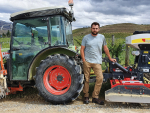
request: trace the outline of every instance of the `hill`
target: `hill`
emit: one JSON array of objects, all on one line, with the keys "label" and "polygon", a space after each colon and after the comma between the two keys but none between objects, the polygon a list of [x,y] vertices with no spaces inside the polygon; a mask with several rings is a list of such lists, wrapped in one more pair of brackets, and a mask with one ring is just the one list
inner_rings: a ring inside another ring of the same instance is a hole
[{"label": "hill", "polygon": [[[135,31],[145,31],[150,30],[150,25],[143,25],[128,23],[122,23],[120,24],[115,24],[103,26],[100,28],[100,33],[119,33],[117,32],[122,33],[133,33]],[[73,36],[85,35],[91,32],[90,28],[81,28],[73,30]]]},{"label": "hill", "polygon": [[[122,39],[123,42],[125,38],[126,37],[132,35],[134,31],[145,31],[150,30],[150,25],[141,25],[129,23],[123,23],[119,24],[116,24],[103,26],[100,28],[100,32],[99,33],[103,34],[105,37],[107,41],[107,43],[111,44],[111,40],[113,34],[114,35],[116,39]],[[73,30],[73,35],[74,43],[76,46],[80,46],[82,41],[82,38],[87,34],[91,33],[91,29],[90,27],[88,28],[81,28]]]},{"label": "hill", "polygon": [[[10,24],[11,24],[11,22],[5,22],[5,21],[0,20],[0,34],[5,33],[9,30],[11,32],[11,30],[10,30]],[[3,29],[1,30],[1,28],[3,26]],[[3,25],[4,25],[4,26]]]}]

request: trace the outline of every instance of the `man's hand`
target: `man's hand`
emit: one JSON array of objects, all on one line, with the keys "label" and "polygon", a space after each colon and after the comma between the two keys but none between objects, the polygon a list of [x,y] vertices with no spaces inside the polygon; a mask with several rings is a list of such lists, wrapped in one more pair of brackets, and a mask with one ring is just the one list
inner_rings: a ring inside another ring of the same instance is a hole
[{"label": "man's hand", "polygon": [[84,63],[85,59],[84,52],[85,46],[83,46],[81,45],[80,53],[81,55],[82,60]]},{"label": "man's hand", "polygon": [[113,62],[117,62],[116,59],[110,58],[112,59],[108,59]]},{"label": "man's hand", "polygon": [[106,44],[104,47],[103,45],[104,50],[110,61],[115,62],[116,62],[116,59],[111,58],[110,53],[109,55],[109,50]]}]

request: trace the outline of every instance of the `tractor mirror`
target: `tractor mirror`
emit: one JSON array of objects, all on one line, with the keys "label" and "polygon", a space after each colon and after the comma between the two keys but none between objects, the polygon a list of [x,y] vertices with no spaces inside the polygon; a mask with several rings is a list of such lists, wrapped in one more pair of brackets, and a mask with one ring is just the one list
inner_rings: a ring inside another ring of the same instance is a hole
[{"label": "tractor mirror", "polygon": [[132,55],[139,56],[140,52],[138,51],[132,51]]}]

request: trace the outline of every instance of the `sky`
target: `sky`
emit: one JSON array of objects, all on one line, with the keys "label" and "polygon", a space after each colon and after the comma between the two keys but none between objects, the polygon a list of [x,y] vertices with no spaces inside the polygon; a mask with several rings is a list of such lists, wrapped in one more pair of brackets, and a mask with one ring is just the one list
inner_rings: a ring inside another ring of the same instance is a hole
[{"label": "sky", "polygon": [[[72,23],[73,29],[81,28],[85,27],[90,26],[92,22],[96,22],[100,23],[101,26],[113,24],[124,23],[146,24],[150,24],[150,13],[149,15],[150,7],[150,1],[148,0],[74,0],[74,4],[73,8],[76,21]],[[26,10],[37,8],[49,7],[56,6],[64,6],[70,9],[70,7],[68,5],[68,0],[0,0],[0,20],[1,20],[9,22],[10,14],[13,13],[21,11]]]}]

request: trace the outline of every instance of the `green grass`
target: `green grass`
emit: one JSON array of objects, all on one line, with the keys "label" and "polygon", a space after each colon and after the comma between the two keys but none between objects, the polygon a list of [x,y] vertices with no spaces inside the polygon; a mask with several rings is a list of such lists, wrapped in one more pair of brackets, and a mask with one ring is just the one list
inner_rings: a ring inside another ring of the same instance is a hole
[{"label": "green grass", "polygon": [[2,52],[6,52],[11,49],[9,48],[2,48],[1,50]]},{"label": "green grass", "polygon": [[105,37],[106,38],[112,38],[112,36],[113,34],[115,38],[124,38],[124,39],[128,36],[132,35],[132,33],[128,33],[120,32],[116,32],[114,33],[102,33]]},{"label": "green grass", "polygon": [[2,48],[10,48],[10,38],[0,38],[0,45],[2,45]]}]

